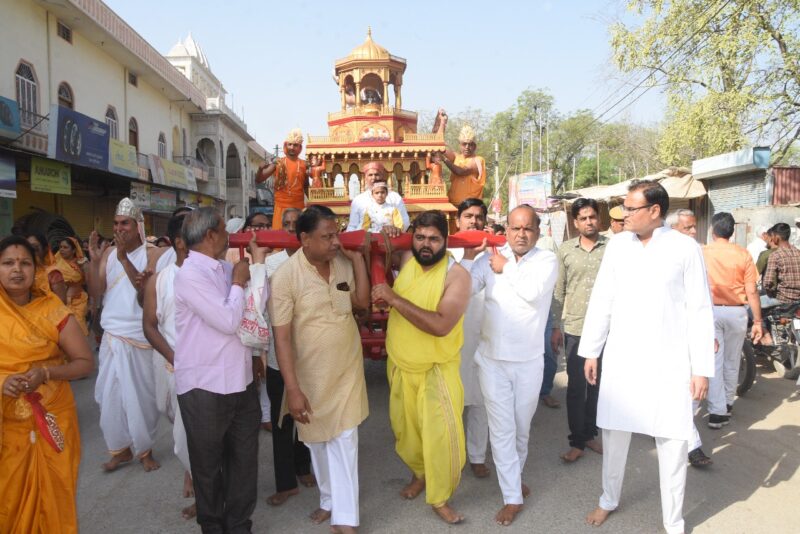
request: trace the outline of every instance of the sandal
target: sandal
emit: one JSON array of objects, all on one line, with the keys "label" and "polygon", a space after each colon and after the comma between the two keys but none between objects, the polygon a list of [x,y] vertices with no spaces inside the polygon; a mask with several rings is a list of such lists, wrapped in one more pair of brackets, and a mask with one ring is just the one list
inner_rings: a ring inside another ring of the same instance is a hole
[{"label": "sandal", "polygon": [[688,459],[692,467],[703,468],[707,467],[714,462],[698,447],[690,452],[688,455]]}]

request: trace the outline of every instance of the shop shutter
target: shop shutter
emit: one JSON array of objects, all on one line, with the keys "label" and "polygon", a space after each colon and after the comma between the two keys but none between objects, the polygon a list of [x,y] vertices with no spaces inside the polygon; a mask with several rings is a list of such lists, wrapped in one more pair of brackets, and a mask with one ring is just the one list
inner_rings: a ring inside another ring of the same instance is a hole
[{"label": "shop shutter", "polygon": [[730,212],[738,208],[746,208],[763,206],[767,204],[765,185],[765,171],[735,176],[728,178],[713,179],[707,182],[708,186],[708,195],[710,202],[710,214],[722,212]]}]

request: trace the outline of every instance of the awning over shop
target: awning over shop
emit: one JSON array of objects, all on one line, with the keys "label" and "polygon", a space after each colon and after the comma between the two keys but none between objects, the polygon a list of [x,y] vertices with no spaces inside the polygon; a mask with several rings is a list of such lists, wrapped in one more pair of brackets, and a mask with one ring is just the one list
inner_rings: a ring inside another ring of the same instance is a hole
[{"label": "awning over shop", "polygon": [[[691,199],[706,196],[706,190],[702,182],[694,178],[688,169],[680,167],[671,167],[658,173],[643,177],[641,180],[657,180],[666,189],[670,198],[681,199]],[[591,198],[597,200],[609,200],[623,197],[627,194],[628,188],[633,180],[626,181],[611,185],[589,187],[567,192],[577,197]],[[574,198],[567,201],[572,202]]]}]

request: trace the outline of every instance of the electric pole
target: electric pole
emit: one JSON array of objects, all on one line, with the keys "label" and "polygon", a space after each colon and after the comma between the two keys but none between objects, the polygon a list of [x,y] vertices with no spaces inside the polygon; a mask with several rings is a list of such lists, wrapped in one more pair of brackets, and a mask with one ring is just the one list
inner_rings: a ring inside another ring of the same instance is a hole
[{"label": "electric pole", "polygon": [[596,175],[597,185],[600,185],[600,152],[599,141],[597,141],[596,146]]},{"label": "electric pole", "polygon": [[[499,202],[500,197],[499,184],[499,146],[497,142],[495,142],[494,147],[494,159],[495,181],[495,197]],[[495,219],[498,220],[500,211],[496,203],[495,204]]]}]

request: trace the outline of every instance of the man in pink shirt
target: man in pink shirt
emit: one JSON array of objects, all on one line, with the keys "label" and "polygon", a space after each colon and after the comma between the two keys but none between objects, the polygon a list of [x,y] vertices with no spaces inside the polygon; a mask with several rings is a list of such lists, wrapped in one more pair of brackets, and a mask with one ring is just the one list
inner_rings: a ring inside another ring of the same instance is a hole
[{"label": "man in pink shirt", "polygon": [[[249,281],[249,267],[246,258],[234,266],[217,258],[223,257],[228,247],[228,237],[223,218],[212,208],[200,208],[185,217],[182,234],[190,253],[175,278],[176,345],[174,355],[176,392],[186,431],[198,519],[203,533],[250,532],[252,525],[250,517],[256,505],[258,436],[261,413],[257,384],[253,380],[252,351],[242,344],[237,333],[245,310],[244,285]],[[262,261],[265,251],[251,244],[254,261]]]}]

